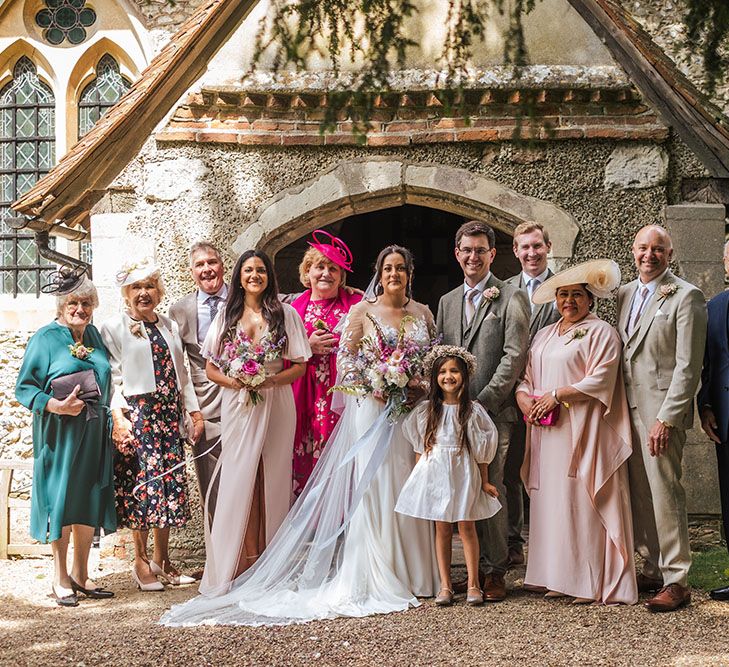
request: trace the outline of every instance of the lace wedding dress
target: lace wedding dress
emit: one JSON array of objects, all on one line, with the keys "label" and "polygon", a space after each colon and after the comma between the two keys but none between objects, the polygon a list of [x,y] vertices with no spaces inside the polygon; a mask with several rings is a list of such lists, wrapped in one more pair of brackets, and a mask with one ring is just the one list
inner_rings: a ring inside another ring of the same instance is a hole
[{"label": "lace wedding dress", "polygon": [[[417,597],[434,596],[439,586],[432,523],[394,513],[394,508],[401,489],[414,466],[414,452],[400,430],[402,418],[391,421],[382,404],[372,398],[358,399],[348,396],[344,398],[344,411],[305,489],[257,563],[237,579],[226,594],[216,597],[199,596],[173,608],[161,618],[162,625],[179,626],[206,624],[252,625],[279,625],[345,616],[357,617],[405,610],[419,604]],[[365,302],[353,307],[345,322],[338,364],[341,378],[345,376],[353,354],[364,337],[373,335],[375,319],[386,337],[397,337],[400,322],[387,322],[377,305]],[[428,345],[433,331],[433,318],[427,307],[411,302],[406,313],[405,335],[418,345]]]}]

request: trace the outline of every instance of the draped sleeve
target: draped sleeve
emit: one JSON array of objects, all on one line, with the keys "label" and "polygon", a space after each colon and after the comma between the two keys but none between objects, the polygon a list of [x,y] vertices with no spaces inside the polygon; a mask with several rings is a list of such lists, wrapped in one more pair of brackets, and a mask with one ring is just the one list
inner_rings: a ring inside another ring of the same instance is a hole
[{"label": "draped sleeve", "polygon": [[284,322],[287,338],[287,347],[285,352],[283,358],[293,362],[304,362],[308,360],[312,354],[310,346],[303,321],[295,309],[291,306],[287,304],[282,304],[284,312]]},{"label": "draped sleeve", "polygon": [[415,453],[422,454],[424,451],[424,441],[427,424],[427,420],[429,401],[424,401],[416,406],[404,420],[402,424],[402,429],[404,437],[411,445]]},{"label": "draped sleeve", "polygon": [[473,458],[478,464],[487,463],[491,463],[496,453],[498,442],[498,435],[496,427],[486,410],[479,402],[475,401],[473,403],[472,413],[467,426],[467,432]]},{"label": "draped sleeve", "polygon": [[344,379],[354,368],[354,362],[364,333],[365,302],[361,302],[351,308],[348,314],[342,321],[341,327],[337,327],[340,336],[339,349],[337,359],[337,367],[340,378]]},{"label": "draped sleeve", "polygon": [[21,368],[17,379],[15,392],[18,402],[28,409],[38,415],[42,415],[51,396],[46,390],[51,360],[51,347],[45,335],[45,330],[41,330],[32,336],[26,347]]},{"label": "draped sleeve", "polygon": [[597,320],[594,325],[589,328],[588,339],[589,344],[584,378],[572,384],[573,388],[597,400],[605,406],[607,414],[611,410],[615,388],[621,361],[622,345],[617,331],[608,323]]}]

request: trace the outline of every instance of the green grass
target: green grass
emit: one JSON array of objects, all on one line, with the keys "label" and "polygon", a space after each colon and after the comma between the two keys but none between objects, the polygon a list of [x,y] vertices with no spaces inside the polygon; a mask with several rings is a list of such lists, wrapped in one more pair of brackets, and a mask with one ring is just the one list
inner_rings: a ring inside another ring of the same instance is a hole
[{"label": "green grass", "polygon": [[726,548],[716,548],[708,551],[700,552],[695,552],[692,554],[693,560],[688,579],[691,587],[708,590],[723,586],[729,585],[729,555]]}]

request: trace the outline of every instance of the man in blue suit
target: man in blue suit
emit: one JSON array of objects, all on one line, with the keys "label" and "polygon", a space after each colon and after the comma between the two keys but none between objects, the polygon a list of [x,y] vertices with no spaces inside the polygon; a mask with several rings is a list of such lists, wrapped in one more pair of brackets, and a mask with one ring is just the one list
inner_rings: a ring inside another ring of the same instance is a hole
[{"label": "man in blue suit", "polygon": [[[698,396],[698,405],[703,430],[716,444],[721,504],[724,530],[725,536],[729,537],[729,291],[725,291],[710,300],[708,304],[708,319],[707,342],[704,361],[701,386]],[[729,601],[729,585],[711,591],[710,595],[714,600]],[[729,243],[726,243],[724,253],[725,270],[729,273]]]}]

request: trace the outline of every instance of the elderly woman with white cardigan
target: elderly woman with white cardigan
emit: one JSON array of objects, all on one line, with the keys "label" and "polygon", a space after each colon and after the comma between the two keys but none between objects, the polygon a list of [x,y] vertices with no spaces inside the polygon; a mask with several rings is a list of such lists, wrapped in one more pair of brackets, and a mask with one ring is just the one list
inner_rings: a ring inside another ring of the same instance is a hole
[{"label": "elderly woman with white cardigan", "polygon": [[[187,436],[195,443],[203,432],[203,421],[192,382],[184,365],[183,349],[177,323],[155,311],[165,293],[158,268],[150,257],[124,266],[117,276],[126,308],[125,312],[102,325],[101,333],[110,355],[113,391],[111,402],[113,422],[113,439],[117,449],[115,464],[116,501],[118,524],[133,529],[135,554],[132,576],[140,589],[145,591],[164,590],[158,577],[170,584],[192,583],[193,579],[181,574],[170,562],[168,548],[169,528],[184,526],[190,515],[188,501],[183,442]],[[154,550],[151,559],[146,551],[150,528],[154,535]]]}]

